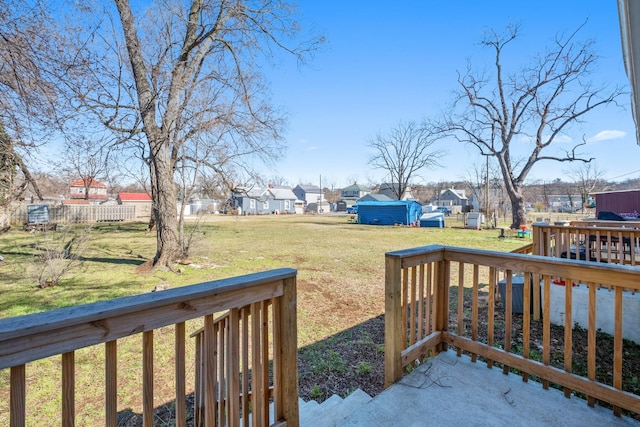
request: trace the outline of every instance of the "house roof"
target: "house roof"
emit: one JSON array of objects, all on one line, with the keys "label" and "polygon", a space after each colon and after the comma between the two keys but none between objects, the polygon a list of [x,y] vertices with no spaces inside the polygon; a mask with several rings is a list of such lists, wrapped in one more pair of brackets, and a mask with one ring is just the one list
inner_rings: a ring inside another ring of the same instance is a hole
[{"label": "house roof", "polygon": [[359,198],[357,202],[359,203],[362,201],[392,201],[396,200],[390,197],[385,194],[376,193],[374,194],[368,194]]},{"label": "house roof", "polygon": [[313,185],[297,185],[296,188],[299,188],[303,190],[304,192],[309,193],[321,193],[321,189],[317,186]]},{"label": "house roof", "polygon": [[145,193],[118,193],[118,198],[122,201],[152,201],[151,197],[149,194]]},{"label": "house roof", "polygon": [[364,186],[357,184],[353,184],[351,185],[346,187],[341,190],[343,191],[371,191],[370,189]]},{"label": "house roof", "polygon": [[72,187],[85,187],[88,180],[89,187],[92,188],[106,188],[108,187],[104,184],[94,179],[90,178],[82,178],[75,181],[74,181],[69,185]]},{"label": "house roof", "polygon": [[467,199],[467,197],[465,195],[465,190],[458,190],[451,188],[450,189],[442,190],[441,190],[440,194],[443,195],[449,192],[453,193],[453,195],[454,195],[461,199]]},{"label": "house roof", "polygon": [[259,199],[264,192],[264,188],[253,187],[249,188],[242,187],[238,187],[232,191],[235,197],[246,197],[250,198]]},{"label": "house roof", "polygon": [[297,197],[290,188],[270,188],[266,190],[271,193],[276,200],[295,200],[298,198]]},{"label": "house roof", "polygon": [[62,206],[63,205],[87,205],[89,204],[89,200],[85,199],[65,199],[61,201]]},{"label": "house roof", "polygon": [[[99,194],[91,193],[88,195],[88,200],[107,200],[109,195],[105,194]],[[70,194],[70,199],[74,199],[76,200],[83,199],[81,200],[87,199],[87,196],[84,194]]]}]

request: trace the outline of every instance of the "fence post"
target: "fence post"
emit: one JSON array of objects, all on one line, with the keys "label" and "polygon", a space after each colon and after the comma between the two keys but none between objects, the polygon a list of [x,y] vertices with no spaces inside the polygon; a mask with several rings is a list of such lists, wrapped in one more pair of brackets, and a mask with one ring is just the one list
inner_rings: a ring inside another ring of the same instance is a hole
[{"label": "fence post", "polygon": [[402,300],[401,289],[402,283],[401,258],[390,256],[388,253],[385,257],[385,388],[389,387],[399,380],[402,376],[402,366],[401,355],[406,337],[403,336],[404,325],[402,325]]}]

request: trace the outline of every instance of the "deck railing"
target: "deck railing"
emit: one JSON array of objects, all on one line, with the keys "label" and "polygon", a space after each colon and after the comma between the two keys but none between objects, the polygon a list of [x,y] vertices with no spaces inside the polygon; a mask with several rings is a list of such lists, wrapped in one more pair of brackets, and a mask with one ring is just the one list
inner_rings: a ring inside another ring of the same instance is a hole
[{"label": "deck railing", "polygon": [[[640,290],[640,270],[632,267],[529,255],[437,246],[429,246],[386,253],[385,350],[385,385],[389,386],[398,381],[409,366],[453,345],[459,354],[466,353],[475,361],[481,356],[489,367],[500,363],[506,375],[512,368],[518,370],[526,382],[531,374],[538,377],[546,389],[552,384],[563,388],[567,397],[574,391],[584,394],[591,407],[596,399],[611,404],[617,416],[624,409],[640,414],[640,396],[623,390],[623,366],[625,354],[623,336],[623,289]],[[573,285],[564,286],[564,338],[558,349],[558,342],[552,342],[550,316],[544,315],[542,321],[533,321],[530,309],[538,287],[541,291],[543,313],[549,313],[551,308],[551,285],[556,277],[567,283],[580,283],[588,288],[588,336],[586,372],[584,376],[573,372],[573,340],[572,299]],[[604,307],[597,304],[596,293],[597,286],[608,286],[614,294],[613,307],[615,330],[613,337],[613,363],[610,384],[597,378],[596,371],[601,361],[596,351],[596,320]],[[522,314],[514,314],[514,280],[517,276],[522,278]],[[496,301],[498,284],[503,286],[504,297],[499,305]],[[552,357],[561,367],[552,366]],[[638,325],[627,324],[624,328],[634,328]]]},{"label": "deck railing", "polygon": [[[202,414],[197,418],[201,426],[246,425],[249,405],[246,396],[252,395],[251,407],[261,420],[269,419],[269,395],[273,398],[274,408],[273,418],[279,425],[298,426],[296,299],[296,270],[280,269],[265,272],[53,311],[0,320],[0,369],[10,369],[10,426],[25,426],[28,412],[37,409],[25,407],[28,388],[26,377],[30,362],[60,354],[62,370],[59,389],[63,394],[59,415],[52,417],[65,426],[75,426],[75,399],[76,391],[74,354],[77,349],[104,344],[105,409],[103,425],[116,426],[118,421],[118,378],[131,372],[118,372],[118,340],[136,334],[142,334],[142,415],[144,426],[152,426],[154,422],[154,331],[169,325],[175,325],[175,349],[173,354],[175,374],[175,426],[185,426],[187,414],[185,376],[185,322],[198,318],[204,324],[199,362],[193,361],[204,370],[198,372],[203,381],[198,397],[201,401]],[[230,322],[223,336],[217,330],[214,313],[225,313]],[[249,342],[257,345],[262,351],[253,350],[256,359],[252,366],[240,348],[246,349]],[[269,381],[262,373],[269,362],[267,356],[273,358]],[[226,402],[222,415],[215,410],[223,394]],[[219,369],[225,371],[224,381],[220,381]],[[252,325],[246,324],[249,312],[253,318]],[[266,312],[271,313],[267,323]]]},{"label": "deck railing", "polygon": [[550,225],[542,223],[533,224],[533,254],[559,258],[567,258],[627,265],[636,265],[640,263],[640,230],[630,226],[625,226],[623,222],[616,224],[603,224],[603,222],[583,222],[575,221],[567,225]]},{"label": "deck railing", "polygon": [[[243,426],[256,425],[261,426],[270,424],[270,399],[276,389],[274,380],[278,375],[270,369],[269,362],[274,353],[269,331],[273,329],[276,310],[271,301],[264,301],[233,309],[192,334],[196,341],[195,355],[196,363],[195,371],[194,418],[196,426],[204,425],[204,419],[213,419],[220,425],[231,425],[231,420],[241,418]],[[207,383],[222,385],[211,391],[207,391]],[[213,381],[207,381],[207,374],[213,375]],[[213,398],[206,396],[213,391]]]}]

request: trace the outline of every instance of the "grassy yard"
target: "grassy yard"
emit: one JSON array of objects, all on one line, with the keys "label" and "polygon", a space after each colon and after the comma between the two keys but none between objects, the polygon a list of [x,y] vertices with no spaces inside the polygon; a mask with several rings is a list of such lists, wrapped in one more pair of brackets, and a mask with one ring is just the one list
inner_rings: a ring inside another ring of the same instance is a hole
[{"label": "grassy yard", "polygon": [[[382,343],[380,335],[372,332],[380,329],[384,304],[384,252],[423,245],[440,244],[508,251],[529,242],[518,239],[499,239],[497,230],[466,230],[453,218],[448,218],[446,229],[366,226],[348,223],[346,216],[316,216],[283,215],[256,217],[209,217],[189,224],[194,234],[190,263],[180,267],[180,273],[163,270],[141,274],[139,266],[155,254],[155,234],[145,232],[146,223],[99,224],[88,231],[77,228],[60,233],[27,233],[17,229],[0,236],[0,253],[5,259],[0,264],[0,318],[8,317],[152,291],[157,286],[178,287],[211,280],[282,267],[298,269],[298,320],[301,369],[301,392],[304,396],[322,398],[336,388],[345,389],[339,377],[347,371],[362,376],[379,375],[379,369],[372,360],[379,360]],[[83,263],[55,286],[40,288],[31,280],[44,246],[43,240],[69,236],[71,232],[88,233],[88,247],[79,254]],[[43,425],[56,416],[59,406],[59,358],[51,358],[28,366],[28,425]],[[102,372],[102,346],[79,351],[76,357],[78,390],[88,387],[96,393],[78,393],[78,425],[93,425],[102,415],[102,380],[95,372]],[[119,390],[123,413],[141,411],[140,377],[141,373],[140,337],[133,336],[119,343],[120,365]],[[161,330],[156,336],[157,377],[156,402],[158,406],[172,400],[172,330]],[[0,373],[0,424],[7,425],[8,401],[8,375],[7,371]],[[346,359],[339,354],[340,347],[352,346],[355,351],[377,353],[378,359]],[[191,383],[193,366],[188,366],[188,379]],[[201,325],[193,323],[188,328],[194,330]],[[334,378],[335,388],[327,378]]]}]

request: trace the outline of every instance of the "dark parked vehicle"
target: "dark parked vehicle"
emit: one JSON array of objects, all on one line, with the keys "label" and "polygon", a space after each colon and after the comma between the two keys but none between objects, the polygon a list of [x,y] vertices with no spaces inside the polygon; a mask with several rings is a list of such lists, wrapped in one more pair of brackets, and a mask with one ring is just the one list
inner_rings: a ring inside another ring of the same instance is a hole
[{"label": "dark parked vehicle", "polygon": [[346,212],[349,214],[356,214],[358,213],[358,209],[357,205],[353,205],[355,206],[347,207]]},{"label": "dark parked vehicle", "polygon": [[438,206],[436,209],[437,212],[441,212],[442,213],[446,216],[452,215],[451,214],[451,210],[444,206]]}]

